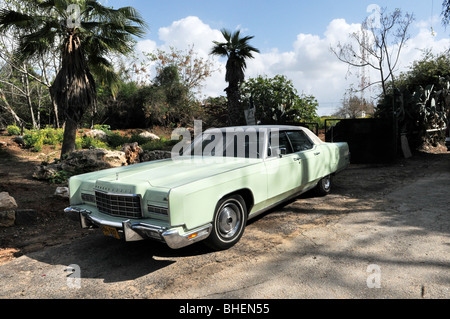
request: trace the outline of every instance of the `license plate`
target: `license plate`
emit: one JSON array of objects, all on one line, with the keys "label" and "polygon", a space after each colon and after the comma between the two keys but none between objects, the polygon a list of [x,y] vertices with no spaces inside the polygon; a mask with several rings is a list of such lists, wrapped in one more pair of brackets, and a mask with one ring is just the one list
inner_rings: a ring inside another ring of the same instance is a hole
[{"label": "license plate", "polygon": [[104,235],[110,237],[112,237],[116,239],[120,239],[120,236],[116,228],[111,227],[107,226],[102,226],[101,228]]}]

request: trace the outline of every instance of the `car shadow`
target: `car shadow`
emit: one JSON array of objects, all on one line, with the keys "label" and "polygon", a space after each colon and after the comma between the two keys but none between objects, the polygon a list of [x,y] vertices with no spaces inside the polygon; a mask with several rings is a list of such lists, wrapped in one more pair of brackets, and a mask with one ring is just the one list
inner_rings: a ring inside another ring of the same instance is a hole
[{"label": "car shadow", "polygon": [[71,243],[53,247],[49,247],[43,250],[26,254],[27,257],[50,265],[65,265],[69,266],[74,265],[78,266],[81,271],[81,278],[102,279],[106,283],[121,282],[136,279],[153,273],[163,269],[177,262],[178,258],[183,257],[196,256],[211,253],[212,251],[200,242],[190,246],[175,250],[171,249],[165,244],[149,240],[134,242],[126,242],[107,237],[95,230],[94,229],[93,233],[83,238],[75,240]]}]

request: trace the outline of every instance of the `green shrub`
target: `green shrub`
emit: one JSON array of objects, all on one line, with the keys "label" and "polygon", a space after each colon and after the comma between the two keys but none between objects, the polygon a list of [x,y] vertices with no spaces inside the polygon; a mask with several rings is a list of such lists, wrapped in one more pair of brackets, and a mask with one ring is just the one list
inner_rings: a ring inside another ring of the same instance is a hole
[{"label": "green shrub", "polygon": [[11,125],[7,126],[7,129],[8,135],[12,136],[13,135],[20,135],[21,131],[20,128],[15,125]]},{"label": "green shrub", "polygon": [[93,129],[97,130],[101,130],[105,132],[105,133],[109,133],[111,132],[110,128],[111,129],[110,125],[102,124],[104,125],[97,124],[95,125],[94,125]]},{"label": "green shrub", "polygon": [[50,176],[49,182],[53,184],[62,184],[67,182],[68,180],[73,174],[67,171],[63,170],[59,171],[57,171],[51,178]]},{"label": "green shrub", "polygon": [[38,152],[42,150],[43,145],[48,145],[55,146],[62,143],[64,133],[63,129],[55,129],[48,127],[40,130],[26,130],[26,131],[23,137],[25,146],[33,151]]},{"label": "green shrub", "polygon": [[38,130],[27,130],[23,137],[24,142],[26,147],[30,149],[35,152],[39,152],[41,151],[44,144],[44,134],[43,134]]},{"label": "green shrub", "polygon": [[44,137],[44,141],[42,142],[46,145],[52,145],[54,146],[62,143],[63,141],[64,133],[63,129],[55,129],[47,127],[48,128],[43,129],[42,128],[40,132]]},{"label": "green shrub", "polygon": [[129,143],[133,143],[137,142],[140,145],[144,145],[152,141],[152,139],[151,138],[147,138],[143,137],[138,134],[134,134],[130,137],[129,142]]},{"label": "green shrub", "polygon": [[86,136],[81,139],[81,148],[83,149],[98,148],[109,149],[108,145],[106,143],[99,140],[91,137]]},{"label": "green shrub", "polygon": [[128,137],[124,136],[117,132],[110,132],[108,133],[107,134],[107,142],[110,147],[115,149],[125,144],[130,142],[130,140]]},{"label": "green shrub", "polygon": [[176,140],[172,140],[164,138],[159,139],[161,140],[155,140],[149,141],[141,146],[141,148],[145,151],[161,150],[165,151],[169,151],[172,149],[174,145],[178,143],[178,141]]}]

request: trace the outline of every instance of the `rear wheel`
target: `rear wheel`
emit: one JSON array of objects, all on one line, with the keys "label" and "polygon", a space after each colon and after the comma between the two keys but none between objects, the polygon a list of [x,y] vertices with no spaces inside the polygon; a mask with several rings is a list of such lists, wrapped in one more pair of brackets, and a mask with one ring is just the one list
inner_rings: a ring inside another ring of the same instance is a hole
[{"label": "rear wheel", "polygon": [[247,211],[245,202],[240,195],[232,195],[219,201],[215,212],[212,231],[205,243],[210,247],[216,250],[222,250],[230,248],[238,242],[244,233],[247,221]]},{"label": "rear wheel", "polygon": [[328,195],[331,191],[332,184],[331,175],[329,175],[324,177],[323,177],[318,183],[315,189],[315,193],[319,196],[324,196]]}]

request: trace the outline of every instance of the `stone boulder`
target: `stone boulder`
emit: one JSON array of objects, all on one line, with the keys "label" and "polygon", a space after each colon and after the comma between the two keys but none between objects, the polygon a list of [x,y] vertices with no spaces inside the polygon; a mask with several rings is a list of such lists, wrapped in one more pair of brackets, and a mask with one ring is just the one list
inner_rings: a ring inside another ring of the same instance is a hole
[{"label": "stone boulder", "polygon": [[18,207],[16,202],[15,199],[6,192],[1,192],[0,195],[0,227],[10,227],[14,226],[15,222],[15,209]]},{"label": "stone boulder", "polygon": [[124,152],[118,151],[109,151],[105,149],[89,149],[87,150],[82,150],[73,152],[64,160],[60,164],[60,169],[68,172],[75,173],[80,173],[87,172],[96,171],[108,168],[124,166],[128,164]]},{"label": "stone boulder", "polygon": [[66,199],[69,199],[69,188],[67,187],[57,187],[55,191],[54,196]]},{"label": "stone boulder", "polygon": [[164,151],[156,150],[154,151],[145,151],[141,154],[140,159],[141,162],[146,162],[165,159],[171,158],[171,152],[169,151]]},{"label": "stone boulder", "polygon": [[109,151],[105,149],[90,149],[86,150],[82,150],[73,152],[65,159],[59,163],[55,163],[37,166],[33,174],[33,177],[40,180],[49,180],[54,178],[62,171],[66,171],[69,175],[73,175],[91,172],[109,168],[124,166],[128,165],[125,153],[121,151]]},{"label": "stone boulder", "polygon": [[99,130],[93,129],[95,130],[91,130],[84,133],[83,136],[98,139],[102,141],[106,141],[107,140],[107,136],[106,132],[102,131],[103,130]]},{"label": "stone boulder", "polygon": [[141,132],[139,135],[140,137],[153,140],[160,140],[160,137],[153,133],[146,131],[145,132]]},{"label": "stone boulder", "polygon": [[16,208],[17,208],[17,204],[14,198],[11,196],[6,192],[1,192],[0,195],[0,211],[13,210]]},{"label": "stone boulder", "polygon": [[128,165],[131,165],[140,162],[140,158],[143,153],[143,149],[139,146],[137,142],[133,142],[135,143],[128,143],[123,145],[121,151],[125,153],[126,160]]}]

